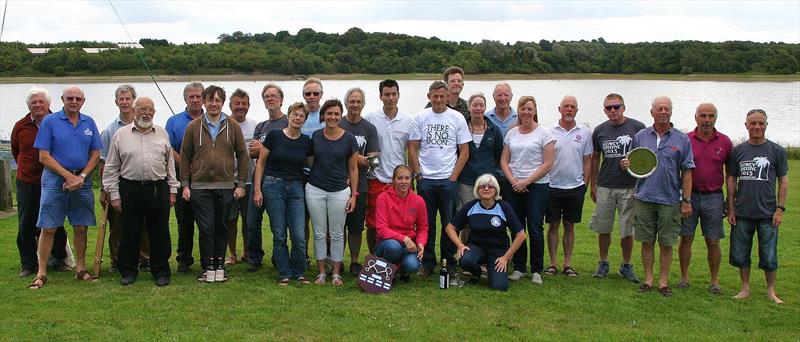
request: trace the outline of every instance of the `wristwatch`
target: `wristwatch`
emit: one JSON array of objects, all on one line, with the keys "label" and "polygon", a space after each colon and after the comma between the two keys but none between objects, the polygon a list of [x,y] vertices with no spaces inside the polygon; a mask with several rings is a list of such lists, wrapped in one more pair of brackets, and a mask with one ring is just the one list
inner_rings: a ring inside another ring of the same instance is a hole
[{"label": "wristwatch", "polygon": [[80,177],[85,179],[87,176],[88,175],[84,173],[80,173],[79,175]]},{"label": "wristwatch", "polygon": [[781,209],[784,213],[786,210],[785,206],[781,205],[777,205],[776,207],[777,209]]},{"label": "wristwatch", "polygon": [[689,204],[691,204],[691,197],[682,197],[681,200],[686,203]]}]

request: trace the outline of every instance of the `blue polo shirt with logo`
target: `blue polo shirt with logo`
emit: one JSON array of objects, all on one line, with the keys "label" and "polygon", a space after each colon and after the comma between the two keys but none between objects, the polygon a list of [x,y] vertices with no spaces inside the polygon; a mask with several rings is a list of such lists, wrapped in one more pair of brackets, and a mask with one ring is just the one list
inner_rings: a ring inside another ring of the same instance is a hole
[{"label": "blue polo shirt with logo", "polygon": [[463,206],[453,218],[451,223],[459,231],[468,225],[470,228],[468,243],[474,243],[480,247],[485,249],[500,250],[507,250],[510,246],[508,234],[509,229],[514,235],[523,229],[522,224],[509,204],[502,200],[497,200],[492,208],[484,208],[481,204],[480,200],[475,199]]},{"label": "blue polo shirt with logo", "polygon": [[88,162],[90,151],[102,149],[102,144],[99,132],[93,119],[87,115],[79,114],[77,125],[73,125],[63,110],[45,117],[40,126],[34,145],[36,149],[48,151],[53,158],[64,168],[71,171],[82,170]]},{"label": "blue polo shirt with logo", "polygon": [[674,205],[679,203],[682,182],[681,177],[681,171],[695,168],[690,140],[686,134],[674,128],[670,128],[659,141],[653,125],[639,131],[635,136],[633,142],[633,147],[646,147],[655,152],[658,161],[658,165],[654,173],[649,177],[637,180],[634,197],[642,201],[667,205]]}]

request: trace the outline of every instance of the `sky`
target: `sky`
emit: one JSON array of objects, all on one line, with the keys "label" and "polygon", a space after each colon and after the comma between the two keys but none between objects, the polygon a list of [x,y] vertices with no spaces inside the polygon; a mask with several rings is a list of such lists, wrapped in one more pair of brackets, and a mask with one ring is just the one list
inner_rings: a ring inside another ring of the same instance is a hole
[{"label": "sky", "polygon": [[143,38],[166,39],[173,43],[217,42],[219,34],[236,32],[253,33],[287,31],[294,34],[301,28],[311,28],[317,32],[342,33],[355,26],[367,32],[393,32],[425,37],[437,37],[441,40],[479,42],[486,39],[505,42],[551,40],[589,40],[602,37],[609,42],[641,42],[687,40],[714,41],[743,40],[770,42],[800,43],[800,0],[786,1],[326,1],[134,1],[110,0],[127,29],[126,33],[108,1],[72,1],[0,0],[0,4],[7,7],[1,41],[19,41],[27,43],[56,42],[77,40],[123,42]]}]

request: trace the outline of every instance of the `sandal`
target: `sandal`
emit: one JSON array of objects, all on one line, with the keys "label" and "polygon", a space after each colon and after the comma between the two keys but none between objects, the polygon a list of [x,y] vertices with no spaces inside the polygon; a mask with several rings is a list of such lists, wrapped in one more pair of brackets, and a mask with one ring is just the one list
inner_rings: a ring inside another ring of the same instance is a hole
[{"label": "sandal", "polygon": [[554,266],[550,266],[546,268],[543,273],[551,276],[556,275],[558,272],[556,267]]},{"label": "sandal", "polygon": [[673,295],[673,293],[671,289],[667,286],[659,288],[658,292],[663,296],[666,297],[672,297]]},{"label": "sandal", "polygon": [[[34,278],[32,282],[29,286],[28,288],[34,290],[36,290],[40,289],[46,285],[48,279],[46,275],[39,275]],[[41,283],[37,285],[37,281],[41,281]]]},{"label": "sandal", "polygon": [[646,293],[651,291],[652,290],[652,286],[645,283],[642,283],[639,288],[638,291],[640,293]]},{"label": "sandal", "polygon": [[575,269],[570,266],[565,266],[562,272],[562,273],[570,277],[576,277],[579,275],[577,271],[575,271]]},{"label": "sandal", "polygon": [[92,276],[89,272],[85,270],[81,270],[81,271],[76,272],[75,278],[78,280],[87,281],[93,281],[97,279],[96,277]]},{"label": "sandal", "polygon": [[308,279],[303,276],[301,276],[296,279],[299,283],[303,285],[307,285],[311,283]]},{"label": "sandal", "polygon": [[226,258],[225,263],[226,266],[233,265],[235,265],[237,262],[238,261],[235,255],[230,255],[230,256]]},{"label": "sandal", "polygon": [[341,286],[343,285],[343,281],[341,275],[337,274],[333,274],[332,279],[332,285],[335,286]]},{"label": "sandal", "polygon": [[283,278],[279,280],[278,285],[280,286],[284,286],[284,287],[289,285],[290,281],[290,279],[288,278]]},{"label": "sandal", "polygon": [[321,285],[325,285],[326,281],[326,275],[325,273],[321,273],[319,274],[318,274],[314,282],[314,284]]}]

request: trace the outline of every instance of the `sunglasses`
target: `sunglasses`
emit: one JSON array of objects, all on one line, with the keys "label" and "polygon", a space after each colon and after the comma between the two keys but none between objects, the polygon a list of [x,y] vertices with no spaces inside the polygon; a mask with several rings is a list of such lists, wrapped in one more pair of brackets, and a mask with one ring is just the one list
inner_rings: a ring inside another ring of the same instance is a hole
[{"label": "sunglasses", "polygon": [[493,190],[496,188],[493,185],[489,184],[484,184],[479,186],[479,189]]},{"label": "sunglasses", "polygon": [[321,92],[304,92],[304,96],[320,96],[321,94]]},{"label": "sunglasses", "polygon": [[616,104],[614,105],[608,105],[604,106],[605,110],[609,110],[609,111],[613,109],[618,110],[624,106],[620,104]]}]

